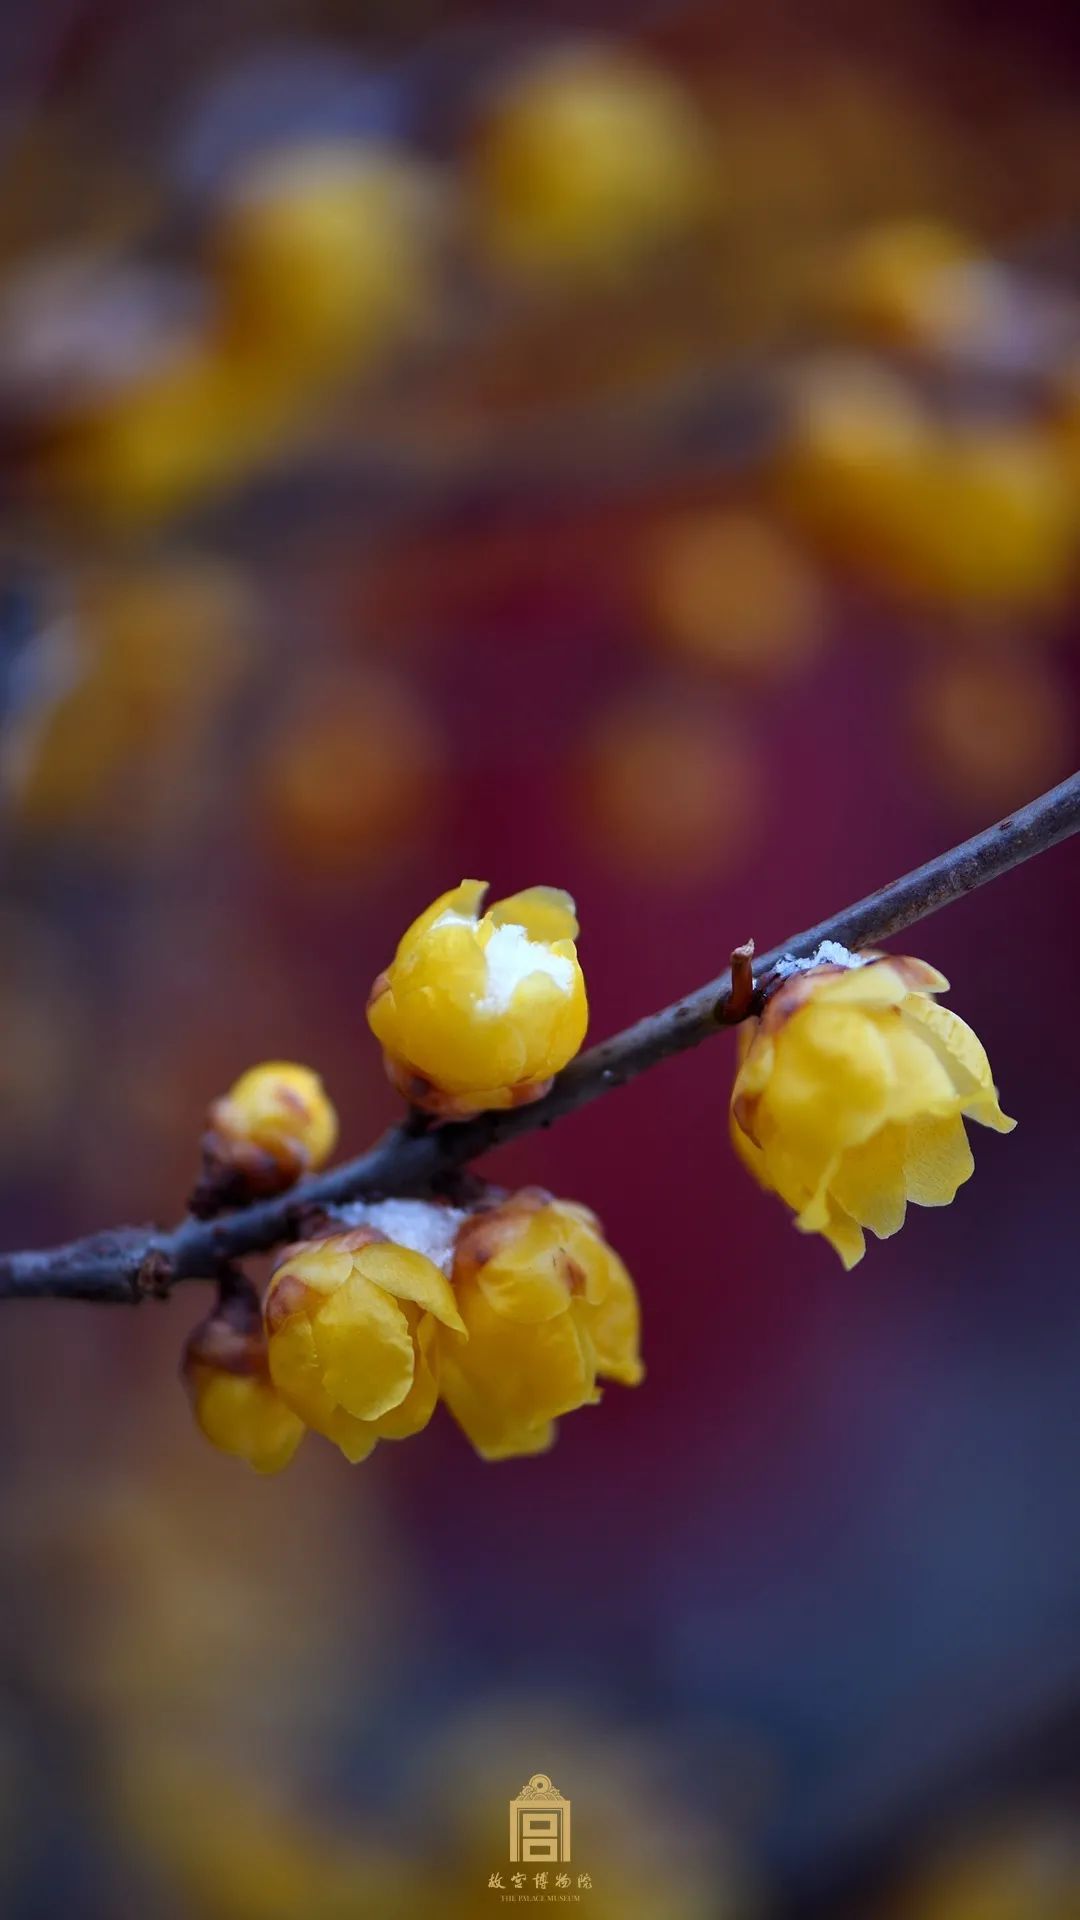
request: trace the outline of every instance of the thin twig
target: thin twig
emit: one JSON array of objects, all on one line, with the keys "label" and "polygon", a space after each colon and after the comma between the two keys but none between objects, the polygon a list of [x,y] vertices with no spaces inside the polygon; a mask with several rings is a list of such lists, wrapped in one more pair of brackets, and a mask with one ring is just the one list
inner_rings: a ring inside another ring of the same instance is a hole
[{"label": "thin twig", "polygon": [[[126,1227],[99,1233],[51,1250],[14,1253],[0,1259],[0,1297],[49,1297],[132,1304],[147,1295],[166,1295],[175,1281],[216,1276],[229,1261],[269,1249],[293,1237],[311,1210],[383,1195],[439,1191],[463,1167],[491,1148],[556,1120],[748,1015],[756,1003],[741,978],[733,995],[730,969],[722,975],[580,1056],[561,1073],[543,1100],[507,1111],[487,1113],[461,1124],[419,1130],[413,1120],[389,1131],[368,1153],[302,1182],[288,1192],[209,1221],[186,1218],[171,1232]],[[756,969],[757,994],[782,957],[809,957],[827,939],[855,949],[885,940],[1080,830],[1080,772],[1014,814],[763,955]]]}]

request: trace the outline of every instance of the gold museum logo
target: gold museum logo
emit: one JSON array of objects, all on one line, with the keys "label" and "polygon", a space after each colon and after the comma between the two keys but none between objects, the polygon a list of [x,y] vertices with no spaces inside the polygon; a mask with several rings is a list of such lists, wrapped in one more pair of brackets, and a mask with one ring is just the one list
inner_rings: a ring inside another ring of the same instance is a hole
[{"label": "gold museum logo", "polygon": [[488,1876],[488,1889],[497,1890],[504,1902],[557,1903],[577,1904],[593,1887],[592,1875],[586,1871],[570,1871],[571,1849],[571,1806],[546,1773],[535,1773],[509,1803],[509,1848],[510,1870],[495,1870]]},{"label": "gold museum logo", "polygon": [[568,1862],[571,1857],[571,1805],[553,1785],[549,1776],[537,1772],[509,1804],[510,1862],[545,1862],[549,1864]]}]

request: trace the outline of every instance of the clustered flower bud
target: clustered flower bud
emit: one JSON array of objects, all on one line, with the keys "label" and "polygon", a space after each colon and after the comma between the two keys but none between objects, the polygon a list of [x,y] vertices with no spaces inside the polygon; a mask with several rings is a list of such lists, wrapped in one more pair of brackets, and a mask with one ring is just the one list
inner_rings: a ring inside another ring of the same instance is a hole
[{"label": "clustered flower bud", "polygon": [[440,1326],[465,1331],[449,1281],[431,1259],[409,1247],[393,1243],[377,1227],[362,1227],[301,1244],[289,1251],[272,1276],[264,1306],[271,1379],[282,1398],[306,1424],[335,1443],[352,1463],[365,1459],[381,1438],[405,1438],[421,1430],[430,1420],[437,1398],[435,1342]]},{"label": "clustered flower bud", "polygon": [[265,1292],[261,1326],[245,1300],[242,1324],[231,1302],[192,1336],[185,1368],[199,1424],[212,1442],[268,1471],[285,1464],[305,1428],[330,1439],[353,1464],[367,1458],[381,1439],[405,1439],[427,1427],[440,1398],[483,1458],[498,1459],[537,1453],[552,1445],[559,1416],[599,1400],[603,1379],[633,1387],[641,1381],[638,1304],[633,1282],[588,1209],[530,1188],[470,1213],[434,1201],[394,1200],[347,1208],[322,1234],[284,1250]]},{"label": "clustered flower bud", "polygon": [[323,1165],[337,1142],[338,1118],[318,1075],[306,1066],[287,1062],[268,1062],[247,1070],[209,1110],[207,1131],[203,1138],[203,1176],[191,1202],[193,1212],[211,1213],[226,1205],[283,1191],[305,1173]]},{"label": "clustered flower bud", "polygon": [[259,1303],[253,1290],[245,1286],[226,1286],[215,1308],[193,1331],[185,1346],[181,1370],[197,1425],[213,1446],[244,1461],[262,1474],[281,1471],[292,1458],[305,1433],[305,1425],[277,1394],[271,1381]]},{"label": "clustered flower bud", "polygon": [[368,1023],[382,1046],[390,1079],[412,1104],[443,1119],[460,1119],[484,1110],[516,1106],[542,1097],[553,1077],[580,1049],[589,1017],[585,984],[575,946],[578,924],[572,898],[555,888],[535,887],[501,900],[481,914],[486,882],[467,880],[439,898],[406,930],[391,965],[375,981],[368,1004]]},{"label": "clustered flower bud", "polygon": [[597,1380],[610,1379],[631,1387],[644,1377],[639,1352],[639,1311],[635,1289],[625,1266],[603,1238],[597,1218],[584,1207],[529,1188],[489,1211],[475,1213],[462,1228],[455,1250],[453,1274],[463,1324],[461,1336],[442,1341],[441,1395],[454,1417],[481,1456],[496,1459],[545,1451],[555,1439],[554,1421],[561,1415],[601,1399]]},{"label": "clustered flower bud", "polygon": [[236,484],[295,434],[337,381],[376,364],[413,333],[436,294],[432,271],[438,204],[425,169],[392,144],[339,140],[288,143],[254,155],[227,184],[211,220],[202,268],[213,299],[207,310],[130,356],[133,364],[123,375],[79,381],[47,411],[34,453],[39,481],[76,512],[122,528],[152,524]]},{"label": "clustered flower bud", "polygon": [[768,998],[761,1018],[746,1021],[740,1029],[740,1062],[731,1101],[732,1140],[739,1157],[762,1185],[787,1202],[801,1231],[823,1234],[849,1269],[865,1252],[864,1228],[885,1239],[902,1227],[909,1201],[922,1206],[948,1205],[975,1169],[963,1116],[1004,1133],[1016,1124],[1001,1112],[986,1052],[971,1028],[932,997],[948,988],[945,977],[921,960],[896,956],[855,957],[838,948],[818,954],[823,965],[792,964],[787,978]]}]

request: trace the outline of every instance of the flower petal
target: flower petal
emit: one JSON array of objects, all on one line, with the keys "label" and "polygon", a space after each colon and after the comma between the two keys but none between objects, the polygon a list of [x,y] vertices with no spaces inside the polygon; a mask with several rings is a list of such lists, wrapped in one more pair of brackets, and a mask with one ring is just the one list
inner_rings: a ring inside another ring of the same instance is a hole
[{"label": "flower petal", "polygon": [[900,1004],[909,990],[899,971],[890,958],[886,957],[861,966],[831,971],[817,982],[814,975],[802,976],[806,985],[814,981],[813,998],[816,1003],[842,1004],[850,1008],[858,1007],[866,1009]]},{"label": "flower petal", "polygon": [[455,888],[443,893],[409,925],[399,942],[397,952],[398,958],[407,958],[412,949],[435,924],[449,915],[478,922],[483,900],[488,888],[488,882],[465,879]]},{"label": "flower petal", "polygon": [[293,1457],[306,1430],[300,1417],[287,1406],[266,1379],[214,1370],[199,1393],[197,1408],[199,1425],[211,1444],[246,1461],[259,1473],[270,1474],[281,1471]]},{"label": "flower petal", "polygon": [[355,1256],[356,1271],[393,1298],[414,1303],[446,1325],[461,1333],[465,1331],[452,1287],[444,1274],[424,1255],[391,1242],[373,1243],[362,1249]]},{"label": "flower petal", "polygon": [[608,1283],[606,1294],[599,1305],[584,1307],[587,1323],[596,1353],[598,1375],[634,1387],[643,1379],[645,1370],[640,1357],[640,1308],[634,1284],[625,1266],[613,1250],[607,1249]]},{"label": "flower petal", "polygon": [[532,940],[546,942],[576,939],[579,932],[575,901],[567,891],[551,887],[534,886],[495,902],[489,910],[491,919],[497,924],[521,925]]},{"label": "flower petal", "polygon": [[324,1242],[312,1242],[307,1248],[296,1251],[273,1273],[271,1287],[280,1286],[287,1277],[295,1277],[307,1287],[321,1294],[331,1293],[348,1278],[352,1264],[352,1255],[348,1250],[335,1251]]},{"label": "flower petal", "polygon": [[943,1115],[958,1109],[960,1103],[953,1080],[935,1048],[927,1043],[925,1029],[905,1018],[903,1011],[891,1009],[877,1018],[890,1057],[894,1080],[886,1105],[889,1120],[905,1122],[920,1114]]},{"label": "flower petal", "polygon": [[410,1437],[427,1426],[433,1414],[438,1395],[436,1321],[428,1314],[422,1314],[415,1332],[416,1344],[416,1366],[412,1386],[400,1405],[371,1423],[380,1438],[399,1439]]},{"label": "flower petal", "polygon": [[295,1314],[273,1332],[268,1342],[268,1361],[271,1378],[276,1389],[301,1416],[307,1418],[307,1406],[312,1397],[322,1395],[322,1377],[313,1328],[305,1314]]},{"label": "flower petal", "polygon": [[448,1383],[445,1374],[441,1393],[454,1419],[479,1455],[489,1461],[533,1455],[547,1451],[554,1442],[557,1431],[554,1421],[544,1421],[537,1423],[515,1422],[496,1407],[468,1380],[451,1374]]},{"label": "flower petal", "polygon": [[404,1309],[392,1298],[357,1271],[320,1308],[313,1327],[325,1391],[335,1403],[357,1419],[370,1421],[400,1405],[412,1385],[415,1369],[414,1340]]},{"label": "flower petal", "polygon": [[912,996],[903,1009],[904,1018],[915,1024],[934,1047],[963,1099],[965,1112],[973,1119],[1000,1132],[1011,1132],[1017,1123],[1002,1112],[986,1050],[972,1028],[950,1009],[920,996]]},{"label": "flower petal", "polygon": [[755,1122],[759,1140],[768,1155],[768,1133],[782,1133],[791,1147],[803,1149],[818,1164],[835,1151],[869,1137],[889,1116],[889,1102],[895,1087],[895,1071],[889,1049],[876,1021],[867,1018],[865,1009],[810,1003],[790,1019],[777,1042],[772,1076],[758,1104]]},{"label": "flower petal", "polygon": [[906,1214],[905,1149],[908,1130],[897,1125],[887,1125],[871,1138],[843,1154],[829,1184],[830,1193],[845,1214],[881,1239],[889,1238],[902,1227]]},{"label": "flower petal", "polygon": [[340,1407],[336,1407],[317,1429],[322,1435],[336,1445],[350,1464],[358,1464],[370,1456],[378,1442],[378,1431],[372,1423],[356,1419]]},{"label": "flower petal", "polygon": [[819,1230],[840,1258],[845,1270],[851,1271],[864,1257],[866,1246],[863,1230],[835,1201],[830,1201],[827,1221]]},{"label": "flower petal", "polygon": [[919,1117],[905,1129],[905,1177],[909,1198],[918,1205],[929,1207],[947,1205],[953,1200],[958,1189],[974,1173],[974,1161],[963,1121],[958,1113],[941,1118]]},{"label": "flower petal", "polygon": [[524,1325],[496,1311],[475,1284],[462,1289],[461,1309],[469,1334],[468,1346],[457,1336],[442,1336],[440,1344],[440,1392],[452,1412],[469,1435],[482,1434],[484,1451],[500,1443],[499,1437],[541,1427],[549,1420],[599,1397],[595,1386],[595,1355],[586,1331],[572,1310],[540,1323]]},{"label": "flower petal", "polygon": [[770,1177],[765,1155],[761,1148],[744,1129],[737,1116],[736,1104],[733,1100],[729,1121],[729,1132],[733,1149],[744,1166],[766,1191],[775,1191]]}]

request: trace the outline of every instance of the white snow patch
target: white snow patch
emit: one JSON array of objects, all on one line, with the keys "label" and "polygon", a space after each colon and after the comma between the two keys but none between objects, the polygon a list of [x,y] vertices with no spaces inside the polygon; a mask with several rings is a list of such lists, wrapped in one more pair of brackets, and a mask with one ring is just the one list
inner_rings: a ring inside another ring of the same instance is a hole
[{"label": "white snow patch", "polygon": [[872,956],[852,952],[838,942],[827,940],[821,942],[812,956],[805,958],[785,956],[774,967],[773,972],[776,977],[785,979],[827,964],[853,969],[869,964]]},{"label": "white snow patch", "polygon": [[391,1198],[379,1202],[350,1204],[334,1210],[349,1227],[369,1225],[384,1233],[390,1241],[424,1255],[446,1275],[450,1274],[458,1231],[467,1217],[466,1211],[431,1202],[402,1198]]},{"label": "white snow patch", "polygon": [[479,1010],[486,1012],[506,1012],[517,986],[532,974],[540,972],[552,979],[562,992],[568,994],[572,988],[574,973],[573,963],[569,958],[555,954],[544,944],[530,940],[524,928],[514,924],[503,924],[496,927],[486,947],[487,991],[478,1004]]},{"label": "white snow patch", "polygon": [[[532,941],[524,928],[517,924],[505,923],[496,926],[484,950],[487,973],[486,991],[476,1005],[481,1013],[502,1013],[508,1010],[517,986],[532,974],[540,972],[551,978],[562,991],[568,994],[572,989],[574,969],[571,959],[553,953],[544,943]],[[431,925],[431,932],[444,926],[459,925],[476,929],[478,921],[448,908]]]}]

